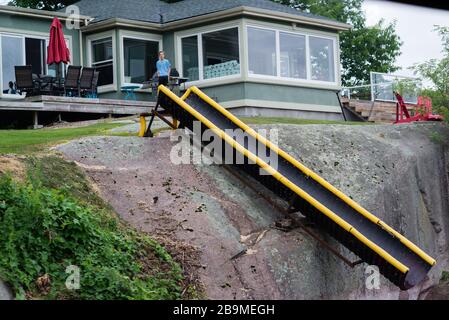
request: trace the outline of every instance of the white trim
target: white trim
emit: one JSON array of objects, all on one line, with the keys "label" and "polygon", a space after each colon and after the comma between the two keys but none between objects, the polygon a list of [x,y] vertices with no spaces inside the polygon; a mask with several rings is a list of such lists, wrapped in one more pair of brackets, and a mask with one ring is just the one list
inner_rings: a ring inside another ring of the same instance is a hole
[{"label": "white trim", "polygon": [[[243,40],[242,35],[241,20],[228,21],[228,22],[205,26],[205,27],[194,28],[186,31],[176,32],[174,36],[175,46],[175,52],[176,68],[183,77],[184,75],[182,56],[182,39],[188,37],[197,36],[198,46],[198,64],[199,80],[193,81],[186,82],[186,88],[192,86],[192,85],[199,86],[205,85],[216,82],[218,79],[222,80],[238,78],[238,79],[243,80],[242,73],[242,61],[243,57],[242,44]],[[203,61],[202,34],[210,33],[225,30],[232,29],[237,27],[239,48],[239,57],[240,73],[235,75],[228,76],[208,79],[203,79]]]},{"label": "white trim", "polygon": [[80,29],[79,34],[79,47],[80,61],[80,65],[83,66],[84,66],[84,55],[83,46],[84,48],[83,39],[83,33]]},{"label": "white trim", "polygon": [[98,87],[98,93],[104,93],[117,91],[117,60],[116,31],[114,30],[105,32],[99,33],[87,36],[86,38],[87,42],[87,66],[92,68],[92,42],[98,40],[109,38],[112,38],[112,44],[113,60],[112,58],[113,66],[113,83],[109,85],[106,85]]},{"label": "white trim", "polygon": [[342,68],[341,58],[340,41],[340,35],[341,34],[337,33],[337,39],[336,46],[335,51],[336,49],[337,70],[337,82],[339,87],[343,86],[342,85],[342,77],[341,79],[342,73],[341,74]]},{"label": "white trim", "polygon": [[243,99],[239,100],[235,100],[223,102],[219,104],[228,109],[244,107],[255,107],[260,108],[279,109],[305,111],[310,111],[332,113],[341,113],[341,108],[337,106],[324,105],[312,104],[296,103],[275,101],[252,99]]},{"label": "white trim", "polygon": [[[276,75],[277,77],[281,77],[281,61],[280,42],[280,34],[281,33],[277,32],[275,34],[275,50],[276,68]],[[249,68],[248,70],[248,75],[249,73]],[[248,43],[250,42],[248,41],[247,41]],[[249,55],[249,52],[248,53]]]},{"label": "white trim", "polygon": [[[252,28],[272,31],[276,32],[276,59],[277,75],[275,76],[252,74],[249,73],[249,47],[246,51],[246,57],[248,64],[248,66],[244,72],[245,72],[248,79],[256,79],[273,80],[281,84],[289,84],[293,82],[304,85],[308,84],[313,85],[330,86],[339,88],[341,84],[339,77],[340,72],[336,71],[340,68],[340,63],[338,59],[339,44],[337,35],[326,32],[302,29],[295,26],[290,27],[286,26],[277,25],[270,23],[263,23],[245,19],[244,24],[246,31],[246,37],[245,42],[249,44],[248,37],[248,28]],[[280,42],[279,35],[281,32],[304,36],[306,40],[306,67],[307,79],[301,79],[282,77],[280,73]],[[310,37],[320,38],[332,40],[333,44],[334,68],[334,81],[324,81],[312,80],[312,71],[310,57]]]},{"label": "white trim", "polygon": [[162,24],[158,23],[137,21],[133,20],[113,18],[107,20],[94,23],[83,27],[84,31],[92,31],[105,28],[124,27],[144,28],[148,30],[163,31],[169,31],[189,28],[195,24],[213,23],[219,20],[238,18],[245,16],[268,19],[317,27],[338,31],[346,31],[352,28],[351,25],[331,20],[315,18],[280,12],[244,6],[238,7],[202,15]]},{"label": "white trim", "polygon": [[336,85],[327,83],[320,82],[320,83],[301,82],[294,80],[293,81],[288,79],[284,80],[279,79],[275,77],[263,78],[249,78],[244,80],[237,75],[237,77],[233,76],[211,79],[204,81],[187,82],[185,85],[186,89],[194,85],[202,88],[206,88],[226,85],[240,83],[273,84],[271,85],[285,86],[316,89],[323,90],[340,91],[342,89],[341,86]]},{"label": "white trim", "polygon": [[[21,35],[32,36],[38,36],[44,38],[49,38],[49,32],[41,32],[37,31],[20,29],[16,28],[10,28],[0,27],[0,32],[5,33],[17,34]],[[71,35],[65,35],[65,38],[73,39]]]},{"label": "white trim", "polygon": [[310,59],[307,57],[310,57],[310,44],[309,37],[305,37],[306,45],[306,79],[308,79],[311,75],[312,72],[311,63]]},{"label": "white trim", "polygon": [[273,84],[278,85],[291,86],[311,88],[334,90],[336,91],[341,90],[341,86],[335,83],[320,81],[310,81],[302,79],[285,78],[270,76],[251,75],[246,82],[250,82],[266,84]]},{"label": "white trim", "polygon": [[[198,64],[199,78],[197,81],[197,83],[203,81],[204,81],[204,71],[203,64],[204,66],[203,58],[204,60],[203,51],[203,42],[202,35],[203,34],[199,33],[195,36],[197,36],[198,46]],[[185,77],[183,67],[183,63],[181,64],[182,68],[182,76]],[[182,42],[182,37],[181,40]],[[182,55],[182,50],[181,53]],[[196,81],[191,81],[194,82]]]},{"label": "white trim", "polygon": [[256,18],[261,18],[282,21],[282,22],[295,23],[303,25],[306,25],[339,31],[346,31],[352,29],[351,25],[333,20],[314,18],[276,11],[244,6],[237,7],[212,13],[189,18],[171,22],[165,23],[162,26],[163,29],[168,31],[173,29],[189,27],[196,23],[204,23],[216,21],[222,19],[245,16]]},{"label": "white trim", "polygon": [[129,85],[142,85],[140,84],[129,83],[125,83],[125,68],[124,63],[125,65],[124,56],[124,42],[125,38],[130,39],[142,40],[147,41],[158,42],[158,50],[163,50],[163,39],[162,35],[156,34],[152,34],[134,31],[119,30],[119,50],[120,72],[120,86]]},{"label": "white trim", "polygon": [[330,37],[334,37],[339,33],[336,31],[332,31],[318,30],[305,27],[298,26],[297,24],[293,24],[278,22],[272,22],[252,19],[250,18],[242,18],[245,25],[253,25],[254,27],[258,27],[264,29],[273,29],[278,30],[284,32],[289,32],[295,34],[306,34],[316,36]]},{"label": "white trim", "polygon": [[244,19],[240,19],[240,28],[241,32],[240,47],[241,63],[240,61],[241,69],[241,76],[243,81],[247,81],[248,79],[247,72],[244,71],[248,69],[248,63],[249,63],[247,54],[248,50],[248,44],[246,40],[247,38],[247,30],[244,25]]}]

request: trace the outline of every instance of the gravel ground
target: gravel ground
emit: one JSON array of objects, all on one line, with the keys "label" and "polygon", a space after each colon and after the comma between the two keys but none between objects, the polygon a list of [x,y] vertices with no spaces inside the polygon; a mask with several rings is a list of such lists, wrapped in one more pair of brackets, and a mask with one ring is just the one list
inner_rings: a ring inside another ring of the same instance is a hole
[{"label": "gravel ground", "polygon": [[13,298],[12,292],[11,291],[9,287],[0,279],[0,301],[5,300],[12,300]]}]

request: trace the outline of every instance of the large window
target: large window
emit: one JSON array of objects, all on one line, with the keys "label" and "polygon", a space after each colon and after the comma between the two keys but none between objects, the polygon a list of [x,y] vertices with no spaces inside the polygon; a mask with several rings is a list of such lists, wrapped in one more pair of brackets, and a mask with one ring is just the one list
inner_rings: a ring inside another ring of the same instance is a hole
[{"label": "large window", "polygon": [[248,28],[248,39],[249,61],[249,73],[254,74],[276,76],[277,74],[276,40],[276,31],[253,28]]},{"label": "large window", "polygon": [[238,28],[233,28],[231,29],[224,30],[203,34],[202,36],[204,79],[214,78],[233,75],[240,73],[239,54],[239,45]]},{"label": "large window", "polygon": [[[55,64],[51,65],[47,65],[47,49],[49,38],[47,37],[28,37],[27,35],[19,34],[0,34],[0,40],[2,43],[2,49],[0,54],[2,55],[2,62],[0,68],[2,75],[3,82],[0,89],[5,93],[7,93],[9,88],[9,82],[15,82],[15,66],[32,65],[32,72],[37,75],[44,75],[46,74],[55,76],[57,67]],[[64,76],[66,65],[62,64],[59,66],[61,76]],[[69,39],[66,39],[67,46],[70,47]]]},{"label": "large window", "polygon": [[335,45],[336,39],[282,31],[256,27],[248,27],[248,74],[281,78],[335,83],[336,79],[335,72],[336,68]]},{"label": "large window", "polygon": [[99,79],[98,84],[99,86],[110,85],[114,83],[114,74],[113,70],[114,66],[114,59],[113,44],[112,37],[96,40],[91,42],[92,56],[92,67],[96,68],[97,71],[99,71]]},{"label": "large window", "polygon": [[333,41],[329,39],[322,38],[316,37],[310,37],[309,40],[310,46],[311,76],[312,80],[326,81],[335,82],[334,59],[334,52]]},{"label": "large window", "polygon": [[2,91],[8,93],[9,86],[9,82],[15,82],[15,71],[14,66],[19,66],[24,65],[25,61],[24,52],[24,42],[22,37],[2,35],[1,37],[2,45],[2,67],[2,80],[3,78]]},{"label": "large window", "polygon": [[182,48],[182,68],[184,77],[188,77],[189,81],[194,81],[199,80],[199,74],[198,51],[198,36],[192,36],[190,37],[182,38],[181,42]]},{"label": "large window", "polygon": [[156,71],[156,63],[158,56],[159,42],[155,41],[150,41],[128,38],[124,38],[123,42],[124,58],[124,69],[125,83],[141,83],[150,80]]},{"label": "large window", "polygon": [[181,38],[182,62],[182,66],[183,76],[189,78],[189,81],[203,80],[231,76],[240,74],[240,61],[239,38],[239,32],[237,27],[223,30],[199,34]]},{"label": "large window", "polygon": [[281,77],[303,79],[307,79],[306,49],[306,42],[305,37],[306,36],[280,32],[280,66],[281,70],[280,71]]}]

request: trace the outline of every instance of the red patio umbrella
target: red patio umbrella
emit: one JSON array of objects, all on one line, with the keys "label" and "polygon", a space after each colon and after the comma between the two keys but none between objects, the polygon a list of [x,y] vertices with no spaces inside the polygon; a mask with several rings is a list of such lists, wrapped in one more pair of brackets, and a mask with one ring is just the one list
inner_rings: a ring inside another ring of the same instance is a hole
[{"label": "red patio umbrella", "polygon": [[59,67],[60,63],[66,64],[70,62],[70,52],[67,47],[63,31],[62,25],[59,19],[55,17],[52,22],[50,30],[50,37],[47,55],[47,64],[49,65],[54,64],[58,64],[57,73],[59,73]]}]

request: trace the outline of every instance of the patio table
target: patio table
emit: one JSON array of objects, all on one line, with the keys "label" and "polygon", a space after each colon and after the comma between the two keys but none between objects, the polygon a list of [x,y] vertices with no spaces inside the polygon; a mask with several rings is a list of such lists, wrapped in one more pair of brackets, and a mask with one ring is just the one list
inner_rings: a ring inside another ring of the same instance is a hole
[{"label": "patio table", "polygon": [[39,75],[39,79],[40,83],[45,85],[44,88],[49,88],[46,90],[41,87],[41,92],[45,92],[49,94],[50,95],[59,95],[60,91],[60,90],[63,86],[63,79],[62,77],[58,77],[47,75]]},{"label": "patio table", "polygon": [[121,87],[121,91],[125,92],[126,93],[125,98],[125,100],[132,100],[136,101],[137,99],[135,92],[135,90],[139,89],[142,87],[139,85],[126,85]]}]

